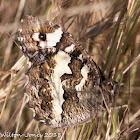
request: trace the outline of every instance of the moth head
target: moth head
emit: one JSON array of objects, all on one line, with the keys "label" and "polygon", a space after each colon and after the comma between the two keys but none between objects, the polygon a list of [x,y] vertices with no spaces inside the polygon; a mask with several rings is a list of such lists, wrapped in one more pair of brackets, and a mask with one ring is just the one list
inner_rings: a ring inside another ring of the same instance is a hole
[{"label": "moth head", "polygon": [[19,36],[18,39],[20,43],[20,47],[23,52],[24,53],[26,57],[31,58],[38,55],[38,57],[42,58],[46,56],[44,55],[50,55],[55,54],[58,50],[57,43],[59,43],[61,39],[63,32],[61,28],[57,25],[55,25],[48,21],[40,19],[40,18],[30,16],[26,16],[25,18],[21,20],[21,26],[18,32],[19,32]]}]

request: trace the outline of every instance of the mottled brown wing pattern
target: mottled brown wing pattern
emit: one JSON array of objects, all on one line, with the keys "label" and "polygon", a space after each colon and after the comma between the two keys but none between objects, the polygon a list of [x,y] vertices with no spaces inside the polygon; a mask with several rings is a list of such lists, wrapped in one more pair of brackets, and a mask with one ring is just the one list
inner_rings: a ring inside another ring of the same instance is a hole
[{"label": "mottled brown wing pattern", "polygon": [[65,127],[73,125],[83,124],[84,122],[88,122],[92,117],[99,116],[104,113],[105,109],[102,98],[101,91],[103,92],[107,105],[110,106],[117,91],[117,83],[109,79],[103,75],[100,69],[88,54],[83,50],[78,42],[73,39],[72,35],[66,32],[60,27],[46,20],[42,20],[41,18],[29,16],[26,16],[21,22],[21,26],[19,30],[19,35],[18,39],[20,42],[20,47],[27,59],[29,67],[26,74],[28,79],[25,89],[28,99],[27,101],[28,107],[32,109],[34,113],[34,118],[43,122],[47,125],[53,127]]}]

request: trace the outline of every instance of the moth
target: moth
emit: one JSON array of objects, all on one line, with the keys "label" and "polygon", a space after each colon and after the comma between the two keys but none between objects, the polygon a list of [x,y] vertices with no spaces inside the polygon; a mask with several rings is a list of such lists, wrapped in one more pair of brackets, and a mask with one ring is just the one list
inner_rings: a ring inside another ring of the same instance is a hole
[{"label": "moth", "polygon": [[27,60],[28,65],[28,69],[26,73],[28,81],[25,87],[25,92],[28,98],[27,103],[28,107],[32,109],[34,113],[33,116],[35,119],[45,123],[47,125],[54,128],[63,127],[67,127],[73,125],[79,125],[90,121],[94,117],[103,115],[106,110],[102,95],[103,93],[106,104],[110,107],[118,90],[118,85],[116,82],[104,75],[100,69],[94,61],[86,51],[82,49],[81,45],[75,40],[71,34],[67,32],[59,26],[41,18],[31,16],[27,16],[21,20],[21,26],[18,31],[18,39],[20,43],[20,48],[25,56]]}]

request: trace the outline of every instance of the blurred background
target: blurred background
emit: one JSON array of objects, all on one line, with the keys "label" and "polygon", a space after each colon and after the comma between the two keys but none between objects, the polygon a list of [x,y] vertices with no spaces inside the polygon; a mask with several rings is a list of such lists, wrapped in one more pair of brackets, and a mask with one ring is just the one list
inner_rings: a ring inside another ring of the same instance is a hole
[{"label": "blurred background", "polygon": [[[19,139],[19,136],[10,137],[10,134],[34,134],[26,137],[26,139],[45,140],[43,139],[55,140],[53,139],[69,140],[113,140],[119,139],[124,140],[135,140],[140,139],[140,61],[140,0],[64,0],[8,0],[0,0],[0,139]],[[33,119],[33,112],[26,107],[26,98],[23,91],[26,80],[25,73],[27,69],[26,59],[19,48],[19,43],[17,40],[18,35],[17,32],[20,25],[20,20],[27,15],[37,16],[53,22],[59,25],[74,36],[74,38],[80,42],[83,48],[87,51],[102,70],[107,76],[111,75],[113,79],[120,84],[120,90],[112,107],[114,107],[111,113],[112,117],[109,116],[108,112],[101,118],[95,118],[89,123],[78,126],[74,126],[67,128],[53,129]],[[35,134],[42,134],[47,137],[35,137]],[[3,134],[8,134],[5,138]],[[54,136],[55,133],[60,136]],[[25,139],[24,135],[21,139]]]}]

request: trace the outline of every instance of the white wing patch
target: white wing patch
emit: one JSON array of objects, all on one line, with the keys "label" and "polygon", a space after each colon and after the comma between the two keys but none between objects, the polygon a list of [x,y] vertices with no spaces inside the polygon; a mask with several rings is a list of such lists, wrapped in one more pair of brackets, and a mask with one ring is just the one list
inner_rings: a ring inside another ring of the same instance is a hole
[{"label": "white wing patch", "polygon": [[81,53],[77,58],[81,60],[83,63],[83,57]]},{"label": "white wing patch", "polygon": [[78,85],[75,86],[76,91],[82,91],[83,89],[83,87],[85,83],[88,78],[89,69],[87,65],[84,65],[82,69],[81,68],[81,73],[83,77],[81,81]]},{"label": "white wing patch", "polygon": [[61,28],[56,29],[53,33],[46,33],[46,41],[41,41],[39,37],[39,33],[34,33],[32,36],[32,37],[35,41],[39,41],[39,46],[43,48],[43,49],[48,48],[54,48],[54,45],[55,47],[57,43],[61,41],[60,40],[62,36],[63,32]]},{"label": "white wing patch", "polygon": [[60,40],[62,36],[63,32],[61,28],[59,28],[54,31],[56,32],[46,34],[47,42],[47,47],[54,46],[56,46],[56,43],[60,42]]},{"label": "white wing patch", "polygon": [[60,78],[63,74],[67,73],[68,74],[72,74],[72,72],[68,65],[70,62],[71,58],[68,54],[63,51],[59,51],[54,57],[54,59],[56,62],[56,66],[55,66],[53,74],[52,73],[51,78],[52,82],[49,84],[53,85],[50,87],[54,87],[53,92],[53,102],[52,100],[53,106],[53,112],[55,115],[55,119],[51,121],[53,122],[51,123],[57,123],[55,122],[61,121],[61,114],[63,110],[62,109],[62,105],[64,101],[63,97],[64,91],[62,87],[62,83]]},{"label": "white wing patch", "polygon": [[21,42],[23,41],[23,37],[18,37],[18,41],[22,41]]},{"label": "white wing patch", "polygon": [[39,36],[40,33],[34,33],[32,36],[32,38],[36,41],[40,41]]},{"label": "white wing patch", "polygon": [[65,51],[68,53],[75,51],[74,50],[75,45],[73,44],[69,46],[70,47],[65,48]]}]

